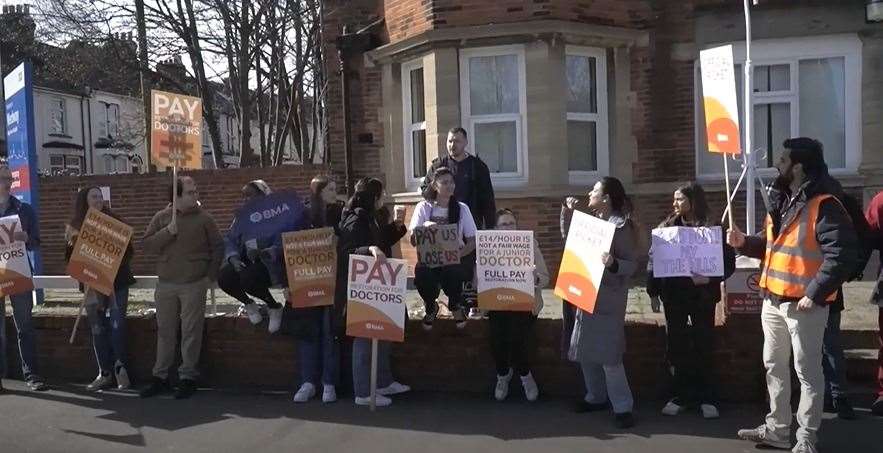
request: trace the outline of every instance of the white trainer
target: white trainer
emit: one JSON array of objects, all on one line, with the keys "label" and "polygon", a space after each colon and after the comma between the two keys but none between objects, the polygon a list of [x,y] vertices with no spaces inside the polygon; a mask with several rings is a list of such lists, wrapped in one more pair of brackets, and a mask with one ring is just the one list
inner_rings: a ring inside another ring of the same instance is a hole
[{"label": "white trainer", "polygon": [[322,402],[327,404],[328,403],[332,403],[337,401],[337,396],[335,386],[331,385],[324,385],[322,398]]},{"label": "white trainer", "polygon": [[703,418],[708,419],[716,419],[720,417],[719,411],[715,405],[709,404],[701,404],[700,408]]},{"label": "white trainer", "polygon": [[509,372],[505,375],[501,376],[499,374],[497,377],[497,382],[495,387],[494,396],[497,401],[502,401],[506,399],[508,395],[509,389],[509,384],[511,379],[513,375],[513,370],[510,368]]},{"label": "white trainer", "polygon": [[114,368],[114,372],[117,384],[117,388],[120,390],[126,390],[131,388],[131,382],[128,374],[126,369],[122,363],[118,360],[115,364]]},{"label": "white trainer", "polygon": [[263,317],[260,312],[260,308],[258,307],[256,303],[252,303],[245,305],[245,311],[250,321],[254,325],[261,324]]},{"label": "white trainer", "polygon": [[405,385],[395,381],[388,386],[377,390],[378,395],[389,396],[405,393],[409,392],[411,390],[410,386]]},{"label": "white trainer", "polygon": [[539,394],[538,386],[531,373],[527,375],[521,377],[522,385],[525,392],[526,399],[531,402],[537,401]]},{"label": "white trainer", "polygon": [[281,307],[277,309],[268,309],[269,315],[268,331],[271,333],[275,333],[280,330],[282,320],[283,310]]},{"label": "white trainer", "polygon": [[[375,403],[377,407],[383,407],[388,406],[392,404],[392,400],[385,396],[378,394],[376,397],[376,401]],[[355,404],[361,406],[370,406],[371,402],[371,396],[367,397],[355,397]]]},{"label": "white trainer", "polygon": [[304,403],[308,401],[315,396],[316,392],[315,386],[311,383],[305,382],[295,394],[293,400],[296,403]]},{"label": "white trainer", "polygon": [[86,386],[87,391],[98,391],[103,390],[109,388],[113,386],[113,378],[109,374],[105,375],[99,374],[93,382]]}]

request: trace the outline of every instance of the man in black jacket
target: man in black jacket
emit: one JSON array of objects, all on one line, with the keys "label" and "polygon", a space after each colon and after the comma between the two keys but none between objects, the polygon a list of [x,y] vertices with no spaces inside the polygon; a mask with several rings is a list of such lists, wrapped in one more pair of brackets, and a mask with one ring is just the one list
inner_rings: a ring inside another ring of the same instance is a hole
[{"label": "man in black jacket", "polygon": [[[447,155],[434,159],[424,181],[424,187],[428,187],[432,176],[436,169],[443,167],[449,168],[454,175],[455,185],[455,196],[457,201],[467,204],[472,214],[476,227],[480,230],[487,230],[494,229],[496,225],[496,209],[494,192],[489,169],[481,159],[466,152],[466,147],[468,143],[467,132],[461,127],[454,127],[447,134]],[[463,295],[466,300],[467,306],[474,306],[476,295],[474,280],[476,254],[474,252],[462,258],[463,270],[467,276],[473,276],[464,282]]]},{"label": "man in black jacket", "polygon": [[466,152],[466,147],[468,143],[467,133],[462,127],[457,127],[450,130],[447,137],[447,155],[433,160],[432,164],[427,174],[427,187],[432,174],[440,167],[447,167],[453,172],[455,183],[455,196],[459,202],[465,203],[472,213],[477,228],[481,230],[493,229],[496,224],[496,209],[494,192],[489,169],[481,159]]},{"label": "man in black jacket", "polygon": [[841,186],[828,174],[820,142],[808,138],[797,138],[784,141],[785,149],[777,165],[779,175],[770,190],[771,211],[767,219],[770,228],[756,236],[747,237],[736,229],[728,232],[728,243],[746,255],[761,258],[767,253],[760,285],[764,290],[764,301],[761,318],[764,334],[764,360],[770,397],[770,411],[764,424],[757,428],[740,430],[738,434],[740,438],[774,448],[789,448],[790,428],[792,417],[790,401],[790,358],[793,350],[795,368],[801,384],[801,396],[797,416],[799,426],[794,453],[815,453],[823,406],[824,382],[822,367],[822,343],[832,297],[856,266],[858,245],[856,234],[849,216],[838,199],[842,194]]}]

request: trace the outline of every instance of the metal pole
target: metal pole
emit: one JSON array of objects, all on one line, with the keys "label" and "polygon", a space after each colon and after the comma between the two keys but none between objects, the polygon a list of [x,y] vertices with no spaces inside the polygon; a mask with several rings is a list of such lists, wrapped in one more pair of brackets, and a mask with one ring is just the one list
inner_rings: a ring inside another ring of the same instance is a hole
[{"label": "metal pole", "polygon": [[378,346],[379,340],[375,338],[371,338],[371,362],[370,385],[370,409],[372,412],[376,410],[377,382],[378,352]]},{"label": "metal pole", "polygon": [[745,62],[744,66],[743,113],[744,119],[743,123],[744,137],[744,162],[746,173],[745,177],[746,189],[746,234],[751,235],[755,234],[755,161],[752,142],[753,134],[752,115],[753,105],[752,101],[753,85],[753,73],[750,49],[752,40],[751,33],[751,21],[749,0],[744,0],[744,8],[746,32]]}]

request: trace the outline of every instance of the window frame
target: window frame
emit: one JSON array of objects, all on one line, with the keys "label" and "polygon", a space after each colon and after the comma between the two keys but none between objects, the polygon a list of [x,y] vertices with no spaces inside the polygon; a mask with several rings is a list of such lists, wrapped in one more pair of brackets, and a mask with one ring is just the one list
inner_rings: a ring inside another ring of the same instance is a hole
[{"label": "window frame", "polygon": [[[68,128],[67,129],[66,98],[59,96],[51,96],[49,104],[49,124],[48,128],[50,136],[66,136]],[[60,123],[61,131],[57,130],[54,118],[54,116],[60,112]]]},{"label": "window frame", "polygon": [[[414,177],[414,163],[412,142],[413,132],[421,130],[426,131],[427,126],[426,115],[428,112],[425,102],[426,98],[426,75],[422,57],[401,64],[402,107],[403,117],[402,116],[405,183],[408,190],[418,190],[422,177]],[[424,86],[424,121],[421,123],[411,123],[412,106],[411,93],[411,72],[418,69],[423,69]],[[429,156],[428,152],[430,148],[427,137],[426,150],[426,162],[428,166],[432,160]],[[429,169],[427,168],[424,173]]]},{"label": "window frame", "polygon": [[[844,113],[845,129],[844,168],[829,168],[833,175],[856,175],[862,156],[862,131],[861,127],[862,107],[862,43],[854,33],[795,38],[758,40],[752,42],[752,67],[789,63],[791,88],[787,96],[778,91],[771,94],[755,93],[752,98],[752,106],[788,101],[791,105],[791,132],[793,136],[800,136],[800,106],[799,65],[802,60],[844,58]],[[699,126],[704,116],[702,110],[699,61],[697,57],[694,61],[694,117],[695,161],[694,170],[697,180],[708,182],[722,181],[724,172],[702,173],[699,165],[700,153],[709,151],[700,149],[701,135],[705,130]],[[745,53],[745,42],[733,42],[734,63],[744,75]],[[776,168],[757,166],[757,174],[763,178],[771,178],[776,176]],[[731,178],[738,177],[738,170],[730,174]],[[739,124],[741,128],[747,127],[741,121],[744,117],[744,112]],[[751,131],[753,138],[753,125]]]},{"label": "window frame", "polygon": [[[595,181],[602,176],[608,175],[610,170],[610,141],[608,97],[607,49],[601,48],[570,45],[565,45],[565,61],[562,69],[565,73],[565,83],[567,67],[566,58],[570,55],[594,58],[596,62],[595,66],[597,113],[574,113],[567,111],[565,128],[570,121],[595,122],[596,128],[596,170],[591,171],[569,170],[569,142],[567,151],[568,155],[568,167],[569,183],[573,185],[581,185]],[[565,108],[566,110],[567,99],[565,95]]]},{"label": "window frame", "polygon": [[[527,115],[526,65],[525,47],[522,43],[512,45],[466,48],[459,49],[460,101],[461,125],[469,134],[470,154],[477,155],[475,148],[475,124],[488,123],[496,123],[515,120],[516,138],[516,172],[491,172],[492,180],[496,186],[503,187],[521,186],[528,183],[529,177],[529,161]],[[469,58],[499,56],[516,55],[518,75],[519,112],[514,114],[471,115],[470,83],[469,76]]]}]

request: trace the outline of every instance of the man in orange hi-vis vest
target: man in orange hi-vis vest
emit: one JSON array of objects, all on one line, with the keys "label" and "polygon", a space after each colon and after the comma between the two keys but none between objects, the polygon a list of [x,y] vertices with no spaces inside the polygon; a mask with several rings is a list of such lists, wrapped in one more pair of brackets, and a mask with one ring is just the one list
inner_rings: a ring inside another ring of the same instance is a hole
[{"label": "man in orange hi-vis vest", "polygon": [[728,243],[745,255],[763,259],[760,285],[765,294],[761,317],[764,334],[763,354],[770,400],[770,411],[764,424],[757,428],[740,430],[739,437],[769,447],[790,449],[790,427],[792,421],[789,360],[792,352],[801,388],[801,397],[796,416],[799,425],[794,453],[814,453],[823,410],[824,381],[822,365],[822,345],[830,304],[835,300],[838,288],[850,275],[858,260],[858,240],[850,218],[838,199],[843,189],[828,173],[821,142],[807,138],[795,138],[784,141],[784,149],[777,164],[779,175],[770,188],[770,210],[763,229],[757,236],[747,236],[735,229],[728,233]]}]

